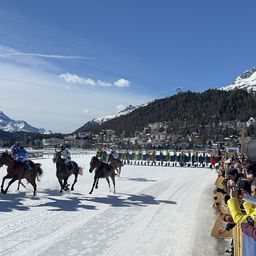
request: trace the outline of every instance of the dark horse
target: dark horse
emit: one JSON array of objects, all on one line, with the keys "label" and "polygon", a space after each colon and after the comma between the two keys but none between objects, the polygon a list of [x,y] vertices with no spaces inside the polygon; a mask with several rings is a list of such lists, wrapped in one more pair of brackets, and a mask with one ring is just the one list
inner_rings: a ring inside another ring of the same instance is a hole
[{"label": "dark horse", "polygon": [[98,187],[98,183],[100,178],[106,178],[107,181],[110,189],[110,184],[109,177],[111,177],[113,183],[114,189],[114,194],[115,192],[115,172],[114,168],[110,165],[106,163],[101,161],[95,156],[93,158],[92,156],[90,163],[90,167],[89,171],[91,174],[93,170],[95,170],[94,181],[91,191],[90,190],[89,194],[93,194],[92,193],[95,185],[96,190]]},{"label": "dark horse", "polygon": [[69,177],[73,174],[75,175],[75,178],[73,183],[71,187],[71,191],[75,190],[74,189],[74,186],[77,181],[78,174],[82,175],[83,173],[83,169],[77,165],[77,163],[73,161],[71,161],[72,167],[70,170],[66,163],[65,165],[65,161],[61,156],[61,152],[56,151],[53,158],[53,162],[56,163],[56,175],[58,180],[61,187],[60,192],[64,191],[63,190],[67,191],[68,189],[69,184],[67,182]]},{"label": "dark horse", "polygon": [[[7,167],[7,175],[3,177],[1,187],[1,192],[5,194],[6,194],[11,184],[17,180],[22,181],[20,180],[24,178],[33,186],[34,190],[33,196],[37,195],[36,194],[36,187],[37,189],[36,181],[36,177],[39,181],[38,177],[42,175],[43,172],[41,168],[41,164],[37,163],[33,163],[32,161],[28,161],[32,169],[30,170],[24,170],[22,163],[18,161],[14,160],[8,152],[3,152],[0,156],[0,168],[4,165],[8,166]],[[4,189],[4,183],[6,179],[11,179],[11,180],[5,190]]]},{"label": "dark horse", "polygon": [[121,172],[121,168],[123,165],[122,161],[118,158],[113,158],[115,157],[111,154],[110,153],[108,162],[113,168],[113,169],[117,171],[118,176],[120,176]]}]

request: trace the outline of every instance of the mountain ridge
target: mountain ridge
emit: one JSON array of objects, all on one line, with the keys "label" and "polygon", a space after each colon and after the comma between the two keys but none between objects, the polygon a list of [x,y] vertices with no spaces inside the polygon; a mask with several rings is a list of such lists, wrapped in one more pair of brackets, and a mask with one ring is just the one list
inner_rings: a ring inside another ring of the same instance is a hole
[{"label": "mountain ridge", "polygon": [[3,111],[0,111],[0,130],[2,130],[6,132],[17,132],[21,131],[24,132],[39,133],[43,134],[49,132],[47,133],[51,133],[51,131],[47,131],[43,128],[37,128],[32,126],[25,121],[23,120],[16,120],[12,119],[5,114],[4,113]]}]

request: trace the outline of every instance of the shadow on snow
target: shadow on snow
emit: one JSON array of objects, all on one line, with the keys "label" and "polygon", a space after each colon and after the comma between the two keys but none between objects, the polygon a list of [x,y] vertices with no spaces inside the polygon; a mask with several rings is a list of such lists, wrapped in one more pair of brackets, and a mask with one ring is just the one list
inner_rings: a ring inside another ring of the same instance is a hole
[{"label": "shadow on snow", "polygon": [[24,211],[29,210],[29,207],[24,205],[23,205],[22,201],[27,198],[26,193],[24,192],[20,192],[17,194],[0,194],[0,212],[10,212],[14,210]]},{"label": "shadow on snow", "polygon": [[42,194],[47,194],[43,196],[43,197],[51,201],[41,204],[40,204],[35,207],[44,207],[48,208],[49,211],[76,211],[80,209],[96,210],[96,207],[93,205],[85,205],[83,201],[84,201],[81,197],[82,194],[75,192],[76,193],[66,192],[60,193],[59,190],[55,190],[47,189],[48,190],[44,190]]},{"label": "shadow on snow", "polygon": [[[144,194],[121,194],[122,196],[120,196],[116,194],[117,195],[109,195],[106,197],[102,197],[86,198],[84,199],[93,202],[105,204],[108,204],[115,207],[125,207],[140,206],[144,207],[149,205],[168,204],[177,204],[177,203],[173,201],[163,200],[158,200],[154,197],[150,195]],[[123,198],[124,195],[127,198]]]},{"label": "shadow on snow", "polygon": [[[49,211],[77,211],[80,209],[97,210],[96,205],[93,205],[93,203],[106,204],[115,207],[132,207],[136,206],[145,207],[151,205],[168,204],[170,205],[177,204],[176,202],[167,200],[157,200],[154,196],[146,194],[120,194],[110,195],[98,197],[82,197],[82,194],[78,193],[72,193],[68,192],[60,194],[58,190],[52,190],[48,189],[39,192],[39,197],[31,198],[27,196],[25,192],[21,192],[17,194],[10,194],[4,195],[0,194],[0,212],[9,212],[14,210],[25,211],[29,210],[34,207],[45,207]],[[28,199],[33,200],[37,200],[38,204],[30,206],[22,202]],[[42,200],[46,200],[48,202],[40,203],[41,198]]]},{"label": "shadow on snow", "polygon": [[155,182],[158,180],[152,180],[144,178],[139,178],[141,177],[137,178],[128,178],[129,181],[133,181],[144,182]]}]

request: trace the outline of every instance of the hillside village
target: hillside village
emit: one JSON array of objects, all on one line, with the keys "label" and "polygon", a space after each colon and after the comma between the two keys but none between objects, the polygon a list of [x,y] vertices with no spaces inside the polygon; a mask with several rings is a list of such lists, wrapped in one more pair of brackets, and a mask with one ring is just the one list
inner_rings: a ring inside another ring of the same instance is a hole
[{"label": "hillside village", "polygon": [[[204,149],[217,148],[217,146],[230,147],[239,147],[240,143],[241,127],[245,127],[247,134],[251,136],[254,135],[256,127],[256,119],[252,117],[245,123],[237,123],[232,121],[228,122],[220,122],[216,127],[215,124],[210,124],[205,127],[207,129],[215,128],[217,132],[212,138],[209,133],[205,142],[197,132],[193,132],[184,137],[182,136],[182,132],[187,129],[185,123],[180,129],[180,134],[169,132],[169,127],[167,122],[159,122],[150,124],[144,128],[142,132],[136,131],[133,137],[126,137],[125,134],[117,135],[114,130],[109,129],[100,131],[99,133],[85,132],[80,132],[76,134],[66,135],[59,135],[55,137],[53,133],[52,138],[45,138],[41,139],[37,138],[33,139],[29,134],[23,137],[22,143],[28,147],[40,149],[41,148],[58,148],[60,144],[64,142],[72,148],[88,148],[88,149],[101,147],[110,148],[118,148],[120,149],[125,148],[136,149],[140,148],[149,149],[151,148],[162,149],[187,150],[192,149]],[[9,146],[13,141],[7,141],[0,138],[0,146]]]},{"label": "hillside village", "polygon": [[[201,138],[197,132],[193,132],[185,137],[182,136],[182,132],[186,127],[181,127],[181,134],[168,133],[168,124],[163,122],[156,122],[158,123],[153,123],[144,128],[142,132],[136,131],[133,137],[125,137],[124,133],[118,136],[113,129],[105,130],[95,134],[89,132],[80,132],[80,133],[68,136],[62,139],[45,139],[42,141],[43,147],[54,147],[63,142],[67,142],[72,147],[82,147],[86,148],[97,147],[104,147],[133,148],[131,149],[143,148],[147,149],[152,148],[157,148],[161,149],[165,148],[178,150],[199,149],[204,149],[215,148],[219,145],[230,147],[239,147],[240,141],[241,123],[231,122],[223,122],[215,127],[213,123],[212,126],[219,132],[214,137],[208,136],[206,142]],[[248,134],[253,135],[256,125],[255,119],[251,117],[246,123],[243,123],[247,130]],[[206,128],[212,128],[209,124]]]}]

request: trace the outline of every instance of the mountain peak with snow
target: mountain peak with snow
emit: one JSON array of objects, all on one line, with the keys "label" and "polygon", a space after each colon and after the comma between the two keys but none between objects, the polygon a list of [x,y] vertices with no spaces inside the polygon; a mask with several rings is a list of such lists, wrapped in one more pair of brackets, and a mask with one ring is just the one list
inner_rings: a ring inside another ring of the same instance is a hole
[{"label": "mountain peak with snow", "polygon": [[74,132],[74,133],[87,131],[88,129],[91,130],[91,129],[100,127],[101,124],[105,122],[120,116],[129,114],[130,113],[136,109],[140,107],[146,106],[148,104],[141,104],[143,105],[134,106],[130,105],[124,109],[118,112],[117,114],[104,116],[105,117],[100,117],[93,119],[92,120],[87,122],[81,127]]},{"label": "mountain peak with snow", "polygon": [[104,122],[114,118],[118,117],[122,115],[126,115],[133,111],[139,107],[141,107],[141,105],[139,106],[135,106],[129,105],[129,106],[122,110],[117,113],[118,114],[112,115],[108,115],[106,116],[93,119],[93,121],[101,125]]},{"label": "mountain peak with snow", "polygon": [[6,115],[1,111],[0,112],[0,130],[6,131],[9,132],[15,132],[19,131],[37,133],[44,133],[46,132],[45,129],[41,128],[37,128],[30,125],[25,121],[23,120],[17,120],[17,121],[12,119]]},{"label": "mountain peak with snow", "polygon": [[228,90],[242,89],[246,90],[249,92],[256,92],[256,67],[254,67],[248,70],[247,70],[238,76],[231,85],[230,85],[220,88],[221,90],[225,90],[230,91]]}]

